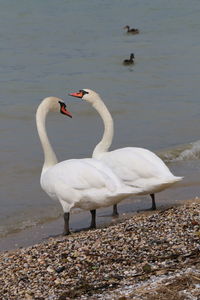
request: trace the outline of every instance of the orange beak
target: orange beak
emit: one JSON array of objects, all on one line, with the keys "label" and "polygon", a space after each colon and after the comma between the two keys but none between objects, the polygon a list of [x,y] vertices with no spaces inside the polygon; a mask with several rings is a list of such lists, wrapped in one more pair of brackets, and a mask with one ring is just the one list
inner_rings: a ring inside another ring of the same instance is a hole
[{"label": "orange beak", "polygon": [[82,98],[83,96],[83,92],[76,92],[74,93],[69,93],[70,96],[78,98]]},{"label": "orange beak", "polygon": [[72,115],[63,105],[60,110],[61,113],[70,117],[71,119],[72,117]]}]

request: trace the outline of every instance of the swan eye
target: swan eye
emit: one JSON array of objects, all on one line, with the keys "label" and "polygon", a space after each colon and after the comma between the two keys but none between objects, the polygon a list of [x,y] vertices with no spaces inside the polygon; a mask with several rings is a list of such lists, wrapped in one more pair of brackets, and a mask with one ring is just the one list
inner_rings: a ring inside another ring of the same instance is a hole
[{"label": "swan eye", "polygon": [[60,101],[59,102],[61,108],[64,107],[65,109],[66,105],[64,102]]},{"label": "swan eye", "polygon": [[60,107],[60,112],[63,113],[63,112],[66,108],[66,104],[63,102],[59,101]]},{"label": "swan eye", "polygon": [[84,90],[79,90],[80,93],[82,93],[82,98],[85,94],[89,94],[90,93]]}]

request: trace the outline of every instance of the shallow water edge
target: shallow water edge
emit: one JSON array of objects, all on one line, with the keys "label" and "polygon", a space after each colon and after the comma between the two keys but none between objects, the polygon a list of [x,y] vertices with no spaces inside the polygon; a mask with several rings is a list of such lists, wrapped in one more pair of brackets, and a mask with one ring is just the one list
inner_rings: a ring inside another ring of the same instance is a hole
[{"label": "shallow water edge", "polygon": [[[0,251],[5,251],[33,245],[44,241],[51,237],[62,235],[63,225],[63,218],[61,215],[59,218],[35,225],[20,231],[13,233],[1,238]],[[97,228],[102,228],[122,221],[129,218],[134,215],[138,214],[155,213],[149,210],[151,206],[151,200],[149,195],[144,196],[132,199],[126,199],[118,205],[119,217],[114,219],[112,216],[112,207],[97,210]],[[187,199],[198,198],[199,184],[195,185],[192,185],[180,182],[170,189],[160,193],[156,194],[156,202],[158,210],[163,210],[169,207],[180,205],[184,204]],[[78,232],[86,229],[90,222],[90,212],[86,211],[80,211],[71,214],[70,219],[70,224],[71,232]]]}]

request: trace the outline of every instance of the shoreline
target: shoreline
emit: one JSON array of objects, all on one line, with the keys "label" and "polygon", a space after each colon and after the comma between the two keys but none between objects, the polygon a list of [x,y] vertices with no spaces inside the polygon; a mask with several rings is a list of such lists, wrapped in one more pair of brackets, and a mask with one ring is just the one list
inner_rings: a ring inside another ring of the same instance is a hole
[{"label": "shoreline", "polygon": [[[32,246],[36,244],[42,243],[46,241],[50,238],[62,237],[63,221],[63,217],[61,214],[59,217],[47,222],[33,226],[27,228],[16,232],[0,238],[1,242],[0,253],[7,251],[18,250],[16,249]],[[97,209],[97,229],[104,228],[111,225],[116,224],[133,216],[148,213],[152,213],[146,207],[147,211],[141,209],[144,207],[144,200],[142,201],[138,199],[133,202],[131,199],[126,199],[120,206],[120,213],[118,217],[112,217],[112,207],[108,207],[101,209]],[[90,213],[87,211],[81,211],[72,212],[70,219],[70,226],[72,234],[79,233],[87,229],[87,224],[89,227]],[[161,206],[165,208],[171,205],[165,203],[165,204]],[[178,205],[180,204],[178,200],[178,204],[173,203],[173,205]],[[149,200],[148,206],[152,202]]]},{"label": "shoreline", "polygon": [[171,281],[176,283],[182,279],[177,288],[182,286],[182,290],[178,289],[176,293],[176,299],[187,299],[177,295],[188,292],[196,299],[195,292],[198,296],[200,292],[200,222],[199,218],[200,206],[200,198],[184,201],[184,204],[158,211],[135,215],[116,224],[94,230],[77,232],[65,237],[50,238],[40,243],[29,247],[0,253],[1,262],[0,295],[0,299],[49,299],[53,300],[80,299],[156,299],[156,289],[162,288],[166,296],[172,289],[164,290]]},{"label": "shoreline", "polygon": [[[63,216],[61,211],[60,217],[50,219],[44,222],[40,222],[34,225],[21,230],[17,230],[16,232],[10,233],[0,238],[0,252],[8,250],[17,249],[23,247],[27,247],[44,241],[51,237],[62,235],[63,225]],[[151,200],[149,195],[142,196],[133,199],[129,198],[123,201],[118,205],[119,213],[119,218],[116,219],[112,217],[112,208],[110,207],[99,209],[97,211],[97,228],[101,228],[110,224],[111,225],[130,217],[143,213],[151,207]],[[188,199],[197,197],[199,194],[199,185],[189,184],[184,178],[183,182],[177,184],[170,189],[166,190],[165,193],[159,193],[156,198],[157,209],[160,210],[164,209],[170,206],[176,206],[181,204]],[[89,226],[90,214],[88,211],[73,211],[70,217],[70,229],[74,232],[80,232],[82,228]]]}]

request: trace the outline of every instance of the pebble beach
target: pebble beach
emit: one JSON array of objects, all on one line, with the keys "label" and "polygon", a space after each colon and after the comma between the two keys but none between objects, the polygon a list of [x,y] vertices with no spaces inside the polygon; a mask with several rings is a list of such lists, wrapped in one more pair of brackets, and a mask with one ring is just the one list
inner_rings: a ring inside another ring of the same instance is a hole
[{"label": "pebble beach", "polygon": [[116,299],[120,300],[133,299],[196,299],[200,299],[200,261],[199,257],[200,251],[200,198],[195,198],[181,205],[154,212],[142,213],[105,228],[74,233],[65,237],[59,236],[29,247],[0,253],[0,299],[4,300],[19,299],[55,300],[76,299]]}]

